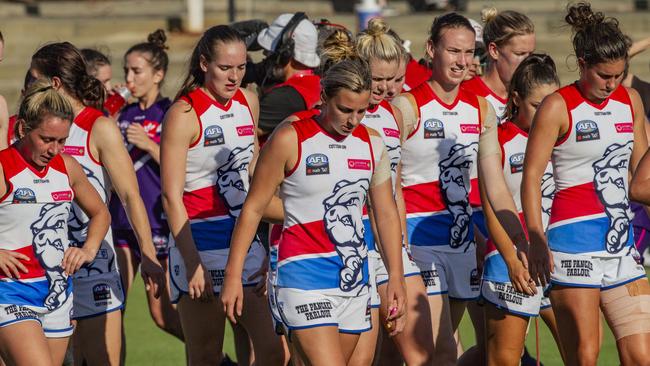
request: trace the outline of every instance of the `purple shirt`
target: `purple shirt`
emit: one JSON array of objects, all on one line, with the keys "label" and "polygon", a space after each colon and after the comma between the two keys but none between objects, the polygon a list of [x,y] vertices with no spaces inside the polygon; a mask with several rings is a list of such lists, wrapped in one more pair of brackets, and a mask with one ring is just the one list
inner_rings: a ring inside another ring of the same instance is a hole
[{"label": "purple shirt", "polygon": [[[162,207],[161,193],[160,170],[158,163],[147,153],[132,145],[127,143],[127,148],[133,162],[141,196],[145,206],[152,229],[159,229],[167,227]],[[141,109],[138,103],[127,105],[121,112],[118,118],[118,124],[123,135],[126,136],[126,130],[131,123],[140,123],[152,139],[159,144],[160,140],[161,124],[165,114],[172,102],[167,98],[161,98],[146,110]],[[112,218],[112,228],[116,230],[131,230],[125,211],[117,195],[113,195],[110,202],[109,207]]]},{"label": "purple shirt", "polygon": [[[634,202],[630,204],[634,213],[634,217],[632,221],[633,226],[640,227],[650,231],[650,220],[648,216],[643,208],[643,205]],[[635,238],[636,241],[639,238]]]}]

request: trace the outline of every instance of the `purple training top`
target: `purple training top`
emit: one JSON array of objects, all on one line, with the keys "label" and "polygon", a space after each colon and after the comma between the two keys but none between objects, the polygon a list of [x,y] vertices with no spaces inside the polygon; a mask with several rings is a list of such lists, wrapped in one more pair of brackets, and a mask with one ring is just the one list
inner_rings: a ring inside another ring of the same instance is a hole
[{"label": "purple training top", "polygon": [[[152,157],[147,153],[132,145],[127,143],[127,147],[135,168],[141,196],[147,211],[150,224],[152,229],[166,228],[167,224],[163,212],[161,196],[160,167]],[[170,99],[162,98],[155,102],[152,106],[145,110],[141,109],[138,103],[129,104],[122,110],[118,118],[118,124],[126,142],[126,130],[131,123],[139,123],[156,143],[160,143],[161,124],[165,114],[171,105]],[[131,230],[125,211],[117,195],[113,195],[110,202],[109,207],[112,218],[112,228],[116,230]]]},{"label": "purple training top", "polygon": [[[632,222],[633,225],[643,228],[650,231],[650,220],[648,216],[643,208],[643,205],[633,202],[632,201],[631,206],[634,213],[634,218]],[[635,240],[639,240],[636,237]]]}]

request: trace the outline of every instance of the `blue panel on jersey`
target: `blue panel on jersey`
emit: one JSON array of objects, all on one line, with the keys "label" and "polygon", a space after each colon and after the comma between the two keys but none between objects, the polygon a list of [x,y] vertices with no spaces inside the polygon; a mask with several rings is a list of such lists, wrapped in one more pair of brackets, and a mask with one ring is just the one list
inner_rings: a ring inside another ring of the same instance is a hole
[{"label": "blue panel on jersey", "polygon": [[371,223],[369,219],[364,219],[363,221],[365,230],[364,237],[365,242],[368,248],[368,252],[377,250],[376,249],[375,243],[374,234],[372,230]]},{"label": "blue panel on jersey", "polygon": [[44,302],[49,292],[49,285],[47,280],[43,279],[42,281],[32,282],[19,282],[15,281],[9,282],[0,282],[0,304],[26,305],[27,306],[44,307]]},{"label": "blue panel on jersey", "polygon": [[193,238],[198,251],[225,249],[229,248],[231,238],[235,223],[235,219],[231,218],[226,218],[226,219],[215,221],[207,221],[191,223],[191,229]]},{"label": "blue panel on jersey", "polygon": [[478,228],[482,235],[486,238],[489,236],[488,231],[486,226],[484,214],[482,210],[477,210],[472,213],[472,221],[474,225]]},{"label": "blue panel on jersey", "polygon": [[484,264],[483,275],[483,279],[498,282],[509,282],[510,280],[507,267],[503,258],[500,254],[496,254],[491,256],[487,258]]},{"label": "blue panel on jersey", "polygon": [[[551,228],[547,232],[549,246],[551,250],[565,253],[574,254],[602,251],[606,251],[606,237],[609,226],[609,217],[602,217],[596,219],[586,220]],[[628,240],[625,246],[626,248],[634,243],[632,226],[629,226],[629,233]]]},{"label": "blue panel on jersey", "polygon": [[[452,214],[440,214],[426,217],[417,217],[407,218],[407,229],[409,237],[409,244],[419,246],[449,246],[451,241],[450,234],[450,230],[453,220]],[[474,230],[470,220],[468,224],[468,232],[464,243],[458,247],[465,248],[469,242],[473,242],[474,238]]]},{"label": "blue panel on jersey", "polygon": [[[312,290],[339,289],[340,270],[344,266],[340,256],[336,255],[331,257],[322,257],[297,260],[283,265],[279,267],[278,272],[277,283],[279,287],[294,288],[304,290]],[[362,273],[362,285],[368,284],[368,262],[365,258]]]}]

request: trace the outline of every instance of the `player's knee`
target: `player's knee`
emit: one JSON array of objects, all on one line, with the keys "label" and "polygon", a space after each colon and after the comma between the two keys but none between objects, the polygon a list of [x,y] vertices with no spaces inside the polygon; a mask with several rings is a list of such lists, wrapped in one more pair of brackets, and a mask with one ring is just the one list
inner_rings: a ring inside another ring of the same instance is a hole
[{"label": "player's knee", "polygon": [[352,358],[348,364],[348,366],[355,366],[372,365],[373,363],[374,357],[374,353],[367,352],[363,352],[361,355],[359,352],[355,352],[355,353]]},{"label": "player's knee", "polygon": [[579,344],[576,356],[576,360],[575,364],[578,366],[594,366],[597,364],[598,354],[599,348],[597,343],[591,345],[587,345]]},{"label": "player's knee", "polygon": [[516,366],[520,364],[521,359],[522,349],[515,349],[511,347],[499,347],[496,349],[488,349],[488,365],[497,365],[510,366],[508,365]]},{"label": "player's knee", "polygon": [[449,337],[446,339],[438,339],[435,345],[434,353],[434,357],[436,361],[439,365],[455,365],[457,361],[457,346],[455,341],[453,337]]},{"label": "player's knee", "polygon": [[[424,366],[433,364],[434,357],[432,353],[424,349],[418,350],[412,350],[405,353],[404,361],[408,365],[420,365]],[[402,364],[401,359],[397,353],[395,362],[387,364]]]}]

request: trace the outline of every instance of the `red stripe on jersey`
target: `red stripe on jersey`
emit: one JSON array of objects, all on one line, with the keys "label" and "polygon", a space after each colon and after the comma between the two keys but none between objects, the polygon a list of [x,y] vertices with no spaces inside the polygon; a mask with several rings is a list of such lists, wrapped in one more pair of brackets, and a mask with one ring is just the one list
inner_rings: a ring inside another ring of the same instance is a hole
[{"label": "red stripe on jersey", "polygon": [[447,209],[447,207],[442,196],[439,181],[431,182],[414,185],[406,187],[403,187],[403,195],[407,214],[417,213],[438,212]]},{"label": "red stripe on jersey", "polygon": [[310,109],[293,113],[292,115],[300,120],[306,119],[310,119],[316,116],[320,115],[321,111],[319,110],[321,109],[314,108]]},{"label": "red stripe on jersey", "polygon": [[217,186],[212,186],[203,188],[190,192],[183,192],[183,202],[188,214],[189,219],[201,219],[227,215],[230,212],[223,202]]},{"label": "red stripe on jersey", "polygon": [[102,112],[96,109],[90,107],[86,107],[75,117],[74,122],[76,125],[89,133],[92,129],[92,127],[97,119],[104,116]]},{"label": "red stripe on jersey", "polygon": [[585,216],[603,213],[605,209],[596,192],[593,183],[589,182],[581,185],[571,187],[557,192],[554,199],[551,211],[550,224],[569,219]]},{"label": "red stripe on jersey", "polygon": [[312,222],[294,225],[283,230],[279,242],[279,247],[278,260],[281,261],[295,256],[312,254],[329,253],[335,250],[335,246],[330,240],[325,230],[324,222],[320,220]]},{"label": "red stripe on jersey", "polygon": [[471,185],[471,189],[469,195],[469,201],[471,206],[474,207],[482,207],[482,205],[479,188],[479,183],[478,178],[473,178],[475,179],[471,179],[470,183]]},{"label": "red stripe on jersey", "polygon": [[[28,261],[22,260],[19,261],[27,268],[27,273],[20,271],[20,275],[21,279],[26,279],[37,278],[45,276],[45,272],[34,252],[32,244],[13,251],[14,252],[22,254],[30,258]],[[0,271],[0,279],[9,278]]]}]

